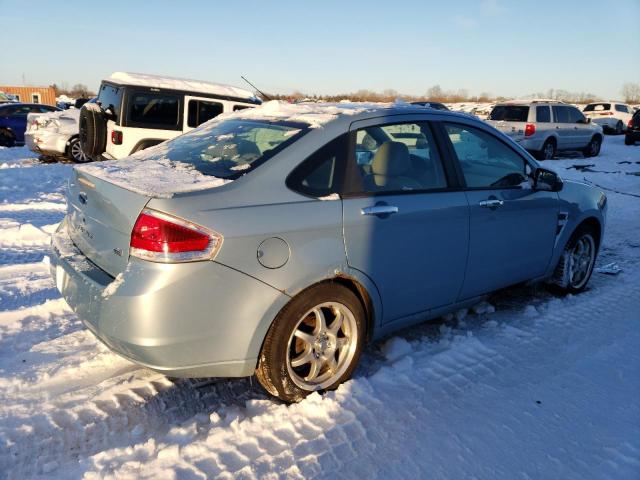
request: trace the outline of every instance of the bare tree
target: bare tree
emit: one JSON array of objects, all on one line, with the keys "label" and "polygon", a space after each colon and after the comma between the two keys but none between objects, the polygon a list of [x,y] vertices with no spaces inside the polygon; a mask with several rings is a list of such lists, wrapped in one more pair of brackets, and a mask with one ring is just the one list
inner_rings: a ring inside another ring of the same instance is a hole
[{"label": "bare tree", "polygon": [[640,103],[640,84],[634,83],[629,82],[624,84],[621,90],[622,94],[624,98],[627,103]]}]

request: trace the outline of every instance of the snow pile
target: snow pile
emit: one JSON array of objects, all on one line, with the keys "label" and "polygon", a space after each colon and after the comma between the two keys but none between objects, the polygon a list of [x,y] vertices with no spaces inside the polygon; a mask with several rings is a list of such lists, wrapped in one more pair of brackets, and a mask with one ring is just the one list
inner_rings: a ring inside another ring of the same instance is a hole
[{"label": "snow pile", "polygon": [[140,86],[163,89],[186,91],[197,93],[206,93],[216,95],[236,97],[251,100],[255,100],[255,95],[250,91],[240,88],[228,85],[204,81],[146,74],[122,72],[113,72],[106,80],[114,83],[123,85]]},{"label": "snow pile", "polygon": [[[198,191],[218,187],[232,181],[204,175],[195,169],[193,165],[168,159],[140,160],[136,155],[122,160],[116,160],[89,164],[75,167],[79,171],[91,175],[126,189],[146,196],[160,198],[169,198],[179,193]],[[151,153],[161,153],[165,145],[159,144]],[[147,149],[143,152],[148,155],[151,149]]]}]

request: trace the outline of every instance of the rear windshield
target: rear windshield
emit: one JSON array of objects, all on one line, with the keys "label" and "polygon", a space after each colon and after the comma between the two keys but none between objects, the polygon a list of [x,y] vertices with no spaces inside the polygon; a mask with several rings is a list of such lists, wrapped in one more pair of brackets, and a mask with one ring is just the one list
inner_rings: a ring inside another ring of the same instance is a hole
[{"label": "rear windshield", "polygon": [[489,116],[489,120],[508,121],[525,122],[528,120],[529,106],[505,105],[499,105],[494,107]]},{"label": "rear windshield", "polygon": [[190,165],[202,174],[225,179],[234,179],[249,171],[270,158],[303,135],[308,131],[309,125],[301,123],[260,121],[256,120],[230,119],[208,124],[155,147],[138,153],[135,157],[144,160],[161,160],[166,159]]},{"label": "rear windshield", "polygon": [[583,111],[587,112],[592,111],[607,111],[611,109],[611,104],[609,103],[593,103],[595,104],[590,104],[585,107]]},{"label": "rear windshield", "polygon": [[97,99],[97,101],[104,110],[111,108],[114,115],[114,121],[118,122],[118,117],[120,113],[122,94],[122,88],[113,86],[108,84],[102,84]]}]

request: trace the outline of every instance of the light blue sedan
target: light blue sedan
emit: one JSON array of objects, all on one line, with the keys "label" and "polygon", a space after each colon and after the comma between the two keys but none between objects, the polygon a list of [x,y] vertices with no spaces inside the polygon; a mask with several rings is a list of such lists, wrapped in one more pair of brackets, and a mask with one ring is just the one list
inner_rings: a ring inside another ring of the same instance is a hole
[{"label": "light blue sedan", "polygon": [[333,389],[351,376],[365,344],[401,328],[471,305],[492,291],[525,281],[546,281],[567,292],[578,293],[586,287],[593,269],[605,226],[606,196],[597,188],[560,179],[557,174],[540,167],[527,152],[493,128],[469,116],[408,105],[326,104],[289,105],[270,101],[263,106],[214,119],[198,129],[125,160],[77,167],[69,183],[68,214],[53,238],[52,272],[63,296],[87,326],[109,348],[132,361],[174,377],[233,377],[255,375],[268,392],[286,401],[298,401],[310,392]]}]

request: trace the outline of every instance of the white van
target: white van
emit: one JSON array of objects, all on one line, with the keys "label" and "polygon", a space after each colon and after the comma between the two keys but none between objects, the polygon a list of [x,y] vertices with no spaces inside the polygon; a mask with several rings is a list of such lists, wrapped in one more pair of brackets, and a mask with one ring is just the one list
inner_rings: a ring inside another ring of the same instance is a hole
[{"label": "white van", "polygon": [[257,106],[262,102],[251,92],[237,87],[201,81],[133,73],[117,72],[102,81],[96,103],[84,105],[80,114],[80,140],[83,152],[93,159],[121,159],[135,152],[173,138],[196,127],[220,114]]}]

